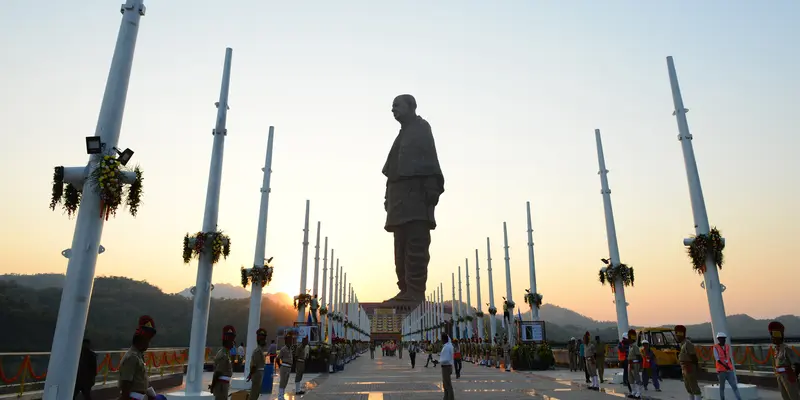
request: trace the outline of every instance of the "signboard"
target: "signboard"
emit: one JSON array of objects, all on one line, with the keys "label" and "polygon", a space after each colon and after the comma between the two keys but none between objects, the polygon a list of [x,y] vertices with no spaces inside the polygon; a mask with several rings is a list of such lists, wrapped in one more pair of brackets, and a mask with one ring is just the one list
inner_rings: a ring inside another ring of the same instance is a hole
[{"label": "signboard", "polygon": [[546,336],[545,321],[518,321],[520,330],[520,340],[524,343],[542,343],[546,341]]},{"label": "signboard", "polygon": [[391,316],[395,315],[395,309],[391,308],[379,308],[375,309],[375,314],[379,316]]}]

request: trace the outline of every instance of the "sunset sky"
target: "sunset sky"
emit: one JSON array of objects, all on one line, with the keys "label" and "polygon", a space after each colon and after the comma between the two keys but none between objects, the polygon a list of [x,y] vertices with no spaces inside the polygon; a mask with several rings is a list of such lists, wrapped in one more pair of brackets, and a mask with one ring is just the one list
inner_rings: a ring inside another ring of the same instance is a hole
[{"label": "sunset sky", "polygon": [[[122,211],[105,226],[96,275],[118,275],[148,281],[171,293],[195,285],[196,263],[181,263],[181,237],[201,228],[217,102],[225,47],[234,48],[219,225],[233,240],[232,256],[215,267],[213,282],[239,283],[239,267],[252,265],[268,126],[276,126],[266,252],[277,266],[269,292],[299,293],[305,199],[311,199],[309,286],[312,282],[315,228],[318,220],[362,301],[380,301],[396,294],[391,235],[383,230],[384,160],[399,127],[390,112],[392,99],[401,92],[416,95],[420,114],[431,123],[446,181],[437,214],[439,226],[434,232],[428,286],[443,283],[449,300],[452,274],[468,256],[473,280],[475,249],[479,249],[482,298],[488,299],[486,236],[491,237],[496,302],[505,292],[502,222],[508,222],[513,294],[518,305],[529,282],[524,202],[532,203],[538,287],[546,301],[604,320],[615,319],[612,291],[596,280],[601,258],[608,255],[593,129],[602,130],[622,261],[636,268],[636,285],[627,291],[631,324],[692,323],[710,319],[706,298],[681,243],[694,229],[665,58],[673,55],[682,89],[711,224],[719,227],[727,241],[722,281],[727,312],[763,317],[800,312],[789,296],[796,293],[799,186],[800,68],[798,1],[520,1],[489,2],[476,0],[384,2],[151,0],[141,25],[119,146],[135,150],[133,162],[144,169],[144,201],[137,219]],[[48,209],[53,166],[85,166],[84,136],[93,135],[120,21],[119,0],[49,1],[5,0],[0,18],[0,82],[5,146],[0,147],[1,216],[0,273],[65,272],[67,261],[59,253],[70,245],[75,221]]]}]

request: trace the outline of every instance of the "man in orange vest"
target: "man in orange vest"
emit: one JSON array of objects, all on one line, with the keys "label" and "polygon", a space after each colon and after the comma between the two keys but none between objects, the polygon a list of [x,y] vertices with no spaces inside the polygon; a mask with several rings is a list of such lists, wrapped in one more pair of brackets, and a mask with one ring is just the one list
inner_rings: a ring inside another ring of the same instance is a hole
[{"label": "man in orange vest", "polygon": [[628,336],[628,332],[624,332],[622,336],[622,340],[618,343],[618,358],[620,362],[620,365],[623,371],[623,384],[627,386],[628,390],[628,395],[633,393],[631,386],[629,382],[629,371],[627,358],[629,350]]},{"label": "man in orange vest", "polygon": [[714,345],[713,350],[717,375],[718,375],[720,395],[720,400],[724,400],[725,386],[726,382],[730,384],[737,400],[741,400],[741,397],[739,393],[732,358],[732,354],[730,345],[726,343],[727,335],[723,332],[718,332],[716,336],[718,343]]},{"label": "man in orange vest", "polygon": [[800,391],[798,388],[798,376],[800,376],[800,359],[795,352],[784,343],[784,332],[785,328],[783,324],[777,321],[773,321],[767,326],[774,346],[774,365],[775,373],[783,400],[796,400],[800,399]]}]

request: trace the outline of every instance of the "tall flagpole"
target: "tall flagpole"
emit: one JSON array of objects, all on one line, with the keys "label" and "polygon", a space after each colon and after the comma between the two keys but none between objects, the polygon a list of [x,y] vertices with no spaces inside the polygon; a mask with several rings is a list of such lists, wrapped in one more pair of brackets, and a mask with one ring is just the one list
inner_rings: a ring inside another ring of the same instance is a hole
[{"label": "tall flagpole", "polygon": [[490,239],[491,238],[487,237],[487,267],[489,283],[489,301],[490,301],[488,310],[490,315],[490,343],[494,343],[496,336],[496,313],[497,311],[495,306],[493,286],[491,250]]}]

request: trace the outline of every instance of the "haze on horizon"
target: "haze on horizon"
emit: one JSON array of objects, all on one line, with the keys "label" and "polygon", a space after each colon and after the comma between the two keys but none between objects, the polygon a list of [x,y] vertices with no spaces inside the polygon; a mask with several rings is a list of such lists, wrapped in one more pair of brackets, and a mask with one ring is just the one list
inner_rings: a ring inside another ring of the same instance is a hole
[{"label": "haze on horizon", "polygon": [[[800,3],[784,0],[761,3],[724,1],[645,3],[628,0],[597,2],[510,1],[494,7],[476,0],[378,4],[364,0],[333,4],[320,1],[302,3],[241,1],[232,3],[151,0],[141,25],[119,146],[135,150],[133,162],[144,169],[144,200],[137,219],[124,212],[106,223],[96,275],[123,275],[147,281],[173,293],[195,284],[196,261],[184,266],[180,254],[181,238],[201,227],[215,114],[225,46],[234,48],[219,227],[233,239],[232,256],[215,267],[214,282],[239,283],[239,267],[251,265],[268,126],[276,126],[267,245],[277,270],[268,291],[298,294],[305,199],[311,199],[309,288],[313,278],[314,238],[317,219],[362,301],[380,301],[396,294],[391,235],[383,231],[383,162],[399,127],[389,112],[394,95],[411,92],[418,100],[420,114],[431,123],[446,180],[432,241],[429,287],[443,282],[447,300],[451,292],[451,273],[469,257],[473,291],[475,250],[479,249],[482,298],[488,303],[486,236],[491,237],[496,303],[505,295],[502,223],[508,221],[514,299],[524,312],[522,296],[529,284],[524,202],[532,203],[538,286],[546,301],[601,320],[615,320],[611,290],[596,280],[601,258],[608,256],[593,129],[602,130],[622,261],[636,269],[636,286],[627,290],[630,324],[708,321],[709,312],[700,277],[693,272],[681,241],[694,231],[685,173],[672,105],[665,56],[675,58],[711,224],[720,228],[727,241],[722,279],[727,313],[766,317],[800,312],[786,297],[796,291],[794,255],[800,188],[796,103],[800,105],[800,56],[793,48],[800,34],[796,21]],[[0,273],[65,272],[67,262],[59,253],[70,245],[75,222],[48,208],[53,167],[85,165],[84,137],[93,134],[120,20],[119,2],[92,0],[75,3],[10,0],[0,16],[4,62],[0,63],[0,86],[6,90],[0,115],[5,123],[7,145],[0,148],[0,217],[5,227],[0,246]]]}]

